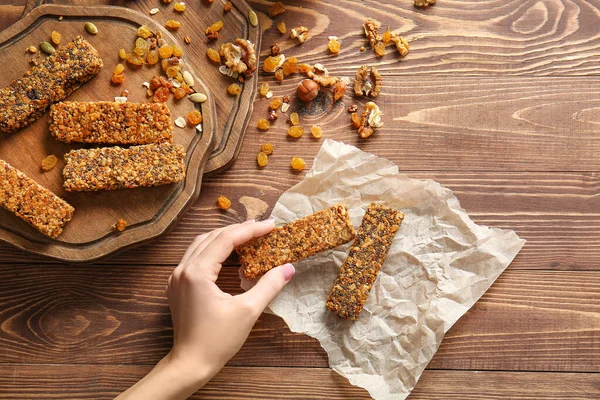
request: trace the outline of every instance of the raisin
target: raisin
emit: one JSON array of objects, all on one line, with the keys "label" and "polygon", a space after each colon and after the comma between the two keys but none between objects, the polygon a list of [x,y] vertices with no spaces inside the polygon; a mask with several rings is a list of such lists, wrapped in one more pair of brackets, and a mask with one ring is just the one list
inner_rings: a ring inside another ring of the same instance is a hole
[{"label": "raisin", "polygon": [[262,96],[266,96],[270,89],[268,82],[263,82],[260,87],[259,91]]},{"label": "raisin", "polygon": [[285,34],[287,30],[286,25],[284,21],[280,21],[277,26],[278,31],[282,34]]},{"label": "raisin", "polygon": [[262,151],[258,153],[257,157],[257,161],[259,166],[262,167],[266,166],[268,163],[268,156]]},{"label": "raisin", "polygon": [[119,75],[113,74],[111,78],[111,82],[114,84],[118,85],[124,82],[125,78],[125,75],[123,74],[117,74]]},{"label": "raisin", "polygon": [[58,160],[56,156],[54,155],[49,155],[42,160],[41,165],[41,169],[44,171],[48,171],[54,168],[57,164]]},{"label": "raisin", "polygon": [[234,83],[232,83],[232,84],[228,86],[227,91],[229,95],[235,96],[241,93],[241,88],[238,84]]},{"label": "raisin", "polygon": [[135,47],[133,51],[134,53],[139,55],[141,56],[145,55],[148,45],[146,39],[140,37],[136,39],[135,43]]},{"label": "raisin", "polygon": [[270,56],[266,58],[263,64],[263,70],[266,72],[275,72],[285,58],[286,57],[282,54],[281,54],[277,56]]},{"label": "raisin", "polygon": [[146,39],[151,36],[153,36],[153,34],[152,32],[147,26],[143,25],[139,27],[137,31],[137,36],[142,38]]},{"label": "raisin", "polygon": [[182,57],[183,55],[183,51],[180,47],[176,45],[172,45],[172,51],[173,49],[172,55],[176,57]]},{"label": "raisin", "polygon": [[207,50],[207,57],[214,62],[219,63],[221,62],[221,58],[219,52],[211,48],[210,48],[208,49]]},{"label": "raisin", "polygon": [[390,29],[388,28],[386,32],[382,35],[381,40],[382,38],[383,43],[388,43],[391,41],[392,35]]},{"label": "raisin", "polygon": [[379,42],[375,45],[374,50],[376,55],[380,57],[385,55],[385,45],[383,42]]},{"label": "raisin", "polygon": [[127,57],[127,63],[128,63],[135,66],[140,66],[144,64],[144,59],[140,56],[134,53],[130,53]]},{"label": "raisin", "polygon": [[303,170],[306,166],[306,164],[304,160],[302,158],[293,156],[295,157],[292,157],[290,164],[292,168],[299,171]]},{"label": "raisin", "polygon": [[62,36],[59,32],[55,31],[52,31],[51,34],[51,40],[54,45],[59,45],[61,41]]},{"label": "raisin", "polygon": [[273,145],[270,143],[263,143],[261,146],[261,151],[267,155],[271,155],[273,153],[274,149]]},{"label": "raisin", "polygon": [[175,30],[179,28],[180,28],[181,24],[179,21],[173,20],[169,20],[165,23],[165,27],[171,30]]},{"label": "raisin", "polygon": [[113,72],[114,75],[118,75],[124,72],[125,68],[126,67],[122,64],[120,63],[118,64],[117,64]]},{"label": "raisin", "polygon": [[261,130],[265,131],[269,129],[270,125],[269,121],[263,118],[260,118],[257,123],[257,127],[260,131]]},{"label": "raisin", "polygon": [[331,38],[328,43],[328,47],[331,53],[336,54],[338,54],[339,53],[341,49],[341,45],[339,41],[337,39],[333,38]]},{"label": "raisin", "polygon": [[122,219],[118,219],[116,223],[113,225],[113,229],[119,232],[121,232],[127,227],[127,223],[126,220]]},{"label": "raisin", "polygon": [[304,128],[301,126],[296,126],[291,126],[288,130],[288,135],[294,138],[300,138],[304,133]]},{"label": "raisin", "polygon": [[202,123],[203,118],[201,113],[197,110],[190,111],[187,115],[188,122],[192,125],[196,125]]},{"label": "raisin", "polygon": [[223,196],[219,196],[217,200],[217,204],[220,209],[225,211],[229,209],[230,208],[232,203],[231,202],[227,197]]},{"label": "raisin", "polygon": [[298,71],[298,59],[295,57],[290,57],[284,62],[282,66],[285,76],[299,72]]},{"label": "raisin", "polygon": [[223,26],[223,21],[219,20],[208,27],[205,32],[206,36],[210,39],[214,39],[218,38],[218,32]]},{"label": "raisin", "polygon": [[174,11],[182,13],[183,12],[186,10],[186,6],[185,3],[181,2],[179,2],[174,4]]},{"label": "raisin", "polygon": [[178,76],[181,66],[171,66],[167,68],[166,73],[169,78],[174,78]]},{"label": "raisin", "polygon": [[154,65],[158,62],[159,58],[158,52],[156,50],[152,50],[148,52],[146,56],[146,60],[149,65]]},{"label": "raisin", "polygon": [[290,121],[293,126],[299,125],[299,117],[298,113],[294,112],[290,114]]},{"label": "raisin", "polygon": [[228,12],[232,10],[232,2],[230,1],[228,1],[224,3],[224,8],[223,6],[224,12]]},{"label": "raisin", "polygon": [[312,125],[310,129],[313,138],[318,139],[322,138],[322,129],[319,127],[315,125]]},{"label": "raisin", "polygon": [[361,123],[361,117],[355,112],[354,111],[351,115],[351,119],[352,123],[355,128],[359,128],[362,124]]},{"label": "raisin", "polygon": [[283,99],[280,97],[276,97],[278,98],[274,98],[269,104],[269,107],[274,110],[277,110],[283,103]]},{"label": "raisin", "polygon": [[174,88],[170,90],[173,92],[174,96],[175,99],[178,100],[186,96],[187,94],[187,90],[181,87],[177,88]]},{"label": "raisin", "polygon": [[125,60],[127,57],[127,56],[126,52],[124,48],[121,48],[118,55],[121,60]]},{"label": "raisin", "polygon": [[279,69],[275,71],[275,79],[279,81],[283,81],[284,79],[284,73],[282,69]]},{"label": "raisin", "polygon": [[153,99],[153,102],[157,103],[162,102],[167,102],[170,92],[168,88],[164,87],[160,87],[155,91]]},{"label": "raisin", "polygon": [[165,59],[172,57],[173,53],[173,48],[165,44],[158,49],[158,51],[160,58]]}]

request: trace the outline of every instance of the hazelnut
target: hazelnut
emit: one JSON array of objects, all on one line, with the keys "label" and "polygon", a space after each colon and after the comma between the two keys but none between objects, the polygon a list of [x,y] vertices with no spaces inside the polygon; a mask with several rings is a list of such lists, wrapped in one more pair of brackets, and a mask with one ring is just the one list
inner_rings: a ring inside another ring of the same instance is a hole
[{"label": "hazelnut", "polygon": [[310,102],[318,95],[320,87],[317,83],[310,79],[304,79],[298,84],[297,91],[297,95],[299,99],[305,102]]}]

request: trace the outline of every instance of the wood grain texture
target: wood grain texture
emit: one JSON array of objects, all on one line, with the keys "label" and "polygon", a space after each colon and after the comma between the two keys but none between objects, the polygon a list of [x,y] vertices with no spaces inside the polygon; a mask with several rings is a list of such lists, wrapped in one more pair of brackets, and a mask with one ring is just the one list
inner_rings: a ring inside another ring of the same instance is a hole
[{"label": "wood grain texture", "polygon": [[[5,210],[0,210],[0,239],[29,251],[68,261],[88,261],[158,236],[170,228],[186,208],[193,204],[200,194],[200,185],[207,160],[214,146],[213,138],[216,118],[214,101],[197,72],[188,65],[187,70],[196,77],[195,89],[209,94],[209,100],[200,106],[187,100],[177,102],[173,100],[168,103],[173,119],[197,108],[203,112],[202,135],[192,126],[174,129],[174,142],[183,146],[187,154],[184,161],[186,173],[185,179],[176,184],[132,190],[106,191],[91,193],[68,193],[64,191],[62,171],[64,164],[62,155],[78,146],[67,145],[53,139],[49,133],[47,113],[30,125],[12,134],[0,134],[0,157],[76,207],[74,217],[66,226],[61,236],[56,239],[45,238],[37,231]],[[160,66],[138,70],[128,67],[126,71],[126,82],[120,88],[110,84],[110,77],[117,63],[116,56],[120,48],[129,47],[140,24],[148,24],[153,29],[161,32],[170,43],[179,43],[168,31],[139,13],[107,7],[83,8],[66,6],[46,5],[35,10],[0,34],[0,56],[11,69],[4,69],[0,77],[0,87],[6,86],[30,69],[29,56],[23,52],[28,46],[48,39],[52,30],[59,30],[63,36],[63,44],[82,34],[97,50],[105,65],[98,74],[67,98],[71,101],[112,101],[125,89],[129,90],[128,101],[147,102],[143,83],[160,70]],[[40,163],[48,154],[54,154],[61,160],[55,168],[47,172],[41,170]],[[112,227],[119,217],[126,219],[131,229],[121,233],[114,232]],[[100,32],[95,36],[88,34],[83,28],[86,21],[93,21]],[[65,16],[62,21],[58,21],[57,15]]]},{"label": "wood grain texture", "polygon": [[[600,384],[598,374],[579,374],[557,373],[452,371],[426,370],[410,397],[411,400],[436,400],[445,399],[468,400],[530,400],[534,399],[557,400],[580,400],[597,398],[600,394]],[[329,369],[313,368],[273,368],[225,367],[213,380],[189,399],[214,400],[218,399],[239,400],[255,399],[268,400],[292,399],[299,400],[365,400],[370,398],[365,390],[352,386],[341,376]],[[0,399],[111,399],[134,383],[150,370],[150,366],[130,366],[64,365],[59,367],[46,365],[2,364],[0,368],[0,387],[5,388],[0,394]]]},{"label": "wood grain texture", "polygon": [[[172,343],[172,329],[164,289],[172,268],[163,266],[105,266],[93,268],[81,266],[41,266],[0,267],[0,358],[0,362],[22,362],[60,363],[153,364],[167,353]],[[600,372],[600,279],[595,272],[547,272],[510,270],[505,272],[482,298],[448,333],[430,366],[434,368],[454,369]],[[303,335],[291,333],[280,318],[270,315],[263,315],[240,352],[229,364],[238,366],[323,367],[328,366],[326,355],[315,340]],[[225,267],[217,283],[224,291],[234,294],[241,293],[237,268]]]}]

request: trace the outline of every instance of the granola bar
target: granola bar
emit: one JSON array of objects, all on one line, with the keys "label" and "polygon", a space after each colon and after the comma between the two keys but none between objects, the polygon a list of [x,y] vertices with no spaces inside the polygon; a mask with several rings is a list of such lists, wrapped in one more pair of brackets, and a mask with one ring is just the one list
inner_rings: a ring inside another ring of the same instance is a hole
[{"label": "granola bar", "polygon": [[75,209],[65,201],[21,172],[4,161],[0,159],[0,206],[14,214],[31,225],[43,234],[53,239],[60,235],[66,222],[70,221]]},{"label": "granola bar", "polygon": [[290,263],[333,248],[348,242],[355,237],[355,231],[349,218],[347,207],[341,204],[318,212],[275,229],[267,235],[254,239],[237,247],[236,250],[240,258],[243,272],[248,279],[255,279],[275,267],[286,263]]},{"label": "granola bar", "polygon": [[157,186],[181,181],[185,177],[184,163],[185,151],[183,146],[164,143],[133,146],[129,148],[113,147],[73,150],[65,155],[66,165],[63,171],[64,187],[67,191],[87,191],[110,190],[148,186]]},{"label": "granola bar", "polygon": [[352,320],[358,319],[373,284],[384,262],[396,232],[403,220],[404,216],[401,212],[373,202],[369,206],[360,226],[355,240],[347,258],[341,267],[339,275],[336,279],[326,304],[331,311],[344,318]]},{"label": "granola bar", "polygon": [[127,103],[105,102],[63,102],[50,106],[50,132],[58,140],[68,143],[78,142],[83,143],[126,144],[172,143],[173,131],[169,107],[164,103]]},{"label": "granola bar", "polygon": [[103,64],[96,50],[85,40],[78,36],[75,40],[58,49],[51,55],[25,73],[23,77],[14,81],[7,87],[0,89],[0,130],[9,133],[13,133],[38,119],[47,109],[52,104],[62,100],[99,72]]}]

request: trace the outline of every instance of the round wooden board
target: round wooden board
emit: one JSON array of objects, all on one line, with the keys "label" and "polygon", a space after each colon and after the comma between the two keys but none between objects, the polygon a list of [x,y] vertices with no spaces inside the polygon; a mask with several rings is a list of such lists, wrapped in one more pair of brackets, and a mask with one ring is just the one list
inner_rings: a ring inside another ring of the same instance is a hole
[{"label": "round wooden board", "polygon": [[[186,179],[180,183],[150,188],[98,192],[66,193],[62,187],[63,154],[74,148],[85,146],[61,143],[52,138],[48,129],[48,113],[34,123],[12,135],[0,134],[0,157],[72,204],[77,211],[58,240],[48,239],[24,222],[5,210],[0,210],[0,239],[32,252],[67,261],[91,261],[123,248],[157,237],[167,231],[184,211],[199,195],[202,176],[208,158],[214,147],[214,132],[216,128],[216,115],[214,101],[207,87],[190,66],[184,53],[184,67],[195,76],[195,90],[208,94],[209,100],[198,106],[203,115],[203,133],[199,134],[195,127],[174,128],[174,141],[186,148]],[[160,65],[146,66],[136,69],[127,66],[125,83],[117,87],[110,83],[111,72],[119,61],[117,54],[120,48],[132,50],[138,26],[145,24],[155,31],[162,31],[166,41],[184,47],[168,31],[136,11],[111,7],[83,7],[52,5],[43,5],[34,10],[14,25],[0,33],[0,87],[6,86],[30,68],[29,60],[33,57],[24,51],[29,45],[37,45],[42,41],[49,41],[50,33],[55,30],[62,34],[61,45],[81,35],[97,49],[105,65],[99,74],[72,94],[67,100],[80,101],[112,101],[125,89],[129,90],[128,100],[134,102],[148,102],[143,84],[160,73]],[[172,96],[168,102],[173,118],[187,115],[196,105],[185,98],[176,102]],[[41,159],[50,154],[58,155],[60,162],[52,171],[42,172],[40,168]],[[128,228],[118,234],[110,228],[120,217],[128,221]],[[86,21],[94,22],[100,32],[96,35],[88,34],[83,27]]]},{"label": "round wooden board", "polygon": [[[237,38],[245,38],[254,43],[258,54],[260,53],[261,35],[260,26],[254,27],[248,22],[248,14],[251,8],[244,0],[231,0],[233,7],[230,12],[225,13],[222,8],[226,0],[215,0],[211,3],[207,0],[185,1],[187,9],[182,13],[173,12],[174,1],[170,4],[165,4],[160,0],[27,0],[23,16],[42,4],[60,4],[79,5],[87,9],[100,5],[120,6],[139,11],[147,16],[152,8],[159,8],[160,12],[150,17],[162,26],[169,18],[181,21],[181,28],[172,33],[182,42],[185,36],[191,37],[191,43],[185,49],[191,63],[197,70],[202,71],[203,77],[215,100],[217,112],[216,146],[207,163],[205,173],[216,173],[230,167],[237,158],[252,111],[257,88],[258,74],[246,80],[241,94],[235,98],[227,95],[226,88],[234,80],[219,73],[214,63],[205,56],[208,47],[218,49],[222,43],[230,42]],[[204,33],[207,26],[219,20],[224,20],[224,25],[216,41],[208,41]]]}]

